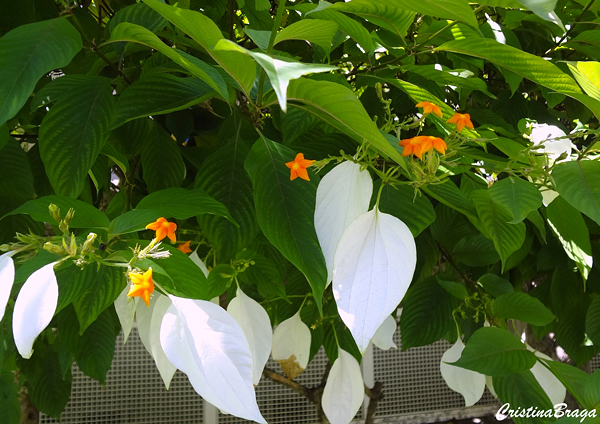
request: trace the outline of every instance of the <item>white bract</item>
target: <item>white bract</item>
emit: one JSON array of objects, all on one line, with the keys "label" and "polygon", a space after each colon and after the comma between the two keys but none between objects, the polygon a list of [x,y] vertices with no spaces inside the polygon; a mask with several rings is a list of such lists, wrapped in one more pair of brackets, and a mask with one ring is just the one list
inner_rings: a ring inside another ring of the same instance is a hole
[{"label": "white bract", "polygon": [[375,333],[372,339],[372,343],[379,348],[383,350],[387,350],[393,347],[393,348],[397,349],[397,345],[393,341],[393,336],[396,330],[397,326],[396,321],[393,316],[389,315]]},{"label": "white bract", "polygon": [[194,251],[189,257],[202,271],[204,273],[205,277],[208,277],[209,272],[206,266],[202,260],[198,257],[197,251]]},{"label": "white bract", "polygon": [[26,359],[30,358],[33,352],[32,348],[34,342],[37,337],[49,324],[56,310],[58,299],[58,286],[56,277],[53,269],[55,262],[44,266],[31,274],[22,287],[16,300],[13,315],[13,333],[16,347],[22,357]]},{"label": "white bract", "polygon": [[[566,388],[560,381],[551,371],[538,361],[537,361],[531,369],[531,371],[538,382],[548,396],[554,406],[555,405],[564,402],[566,395]],[[540,352],[534,352],[537,357],[547,361],[553,361],[550,357]],[[531,352],[534,349],[527,345],[527,347]]]},{"label": "white bract", "polygon": [[327,418],[331,424],[348,424],[355,416],[363,402],[364,398],[364,385],[359,363],[350,353],[338,348],[338,357],[335,361],[331,369],[323,392],[322,401],[322,408]]},{"label": "white bract", "polygon": [[133,325],[138,297],[130,298],[127,295],[130,289],[130,284],[128,284],[115,301],[114,304],[117,315],[124,333],[124,344],[125,344],[131,331]]},{"label": "white bract", "polygon": [[440,369],[442,376],[449,388],[461,394],[464,398],[466,407],[472,406],[479,401],[483,395],[486,385],[486,377],[485,375],[450,364],[457,361],[460,357],[465,346],[459,338],[455,344],[443,354],[440,364]]},{"label": "white bract", "polygon": [[311,336],[310,329],[302,322],[299,310],[294,316],[280,323],[276,328],[273,335],[272,352],[273,359],[279,362],[282,369],[290,379],[294,379],[298,375],[306,368],[310,354]]},{"label": "white bract", "polygon": [[410,284],[416,265],[416,247],[412,234],[406,225],[396,217],[379,211],[375,208],[354,220],[342,235],[334,257],[333,291],[340,316],[351,332],[360,351],[364,354],[372,337],[383,322],[397,307],[403,298]]},{"label": "white bract", "polygon": [[543,145],[543,148],[538,151],[548,154],[549,157],[552,163],[561,155],[566,152],[568,157],[572,152],[571,144],[571,140],[566,137],[566,133],[559,128],[555,126],[544,124],[534,124],[531,134],[531,139],[534,145]]},{"label": "white bract", "polygon": [[15,271],[14,262],[12,257],[16,252],[8,252],[0,256],[0,320],[2,320],[14,281]]},{"label": "white bract", "polygon": [[359,216],[368,211],[373,188],[372,180],[367,170],[361,170],[360,165],[347,161],[338,165],[323,177],[318,186],[316,197],[316,204],[314,220],[316,233],[325,258],[328,275],[327,283],[331,282],[333,275],[334,256],[339,241],[346,228]]},{"label": "white bract", "polygon": [[243,330],[249,345],[253,360],[253,385],[258,385],[265,365],[268,360],[270,354],[273,336],[272,328],[268,314],[260,304],[248,296],[238,287],[236,297],[230,301],[227,310],[234,318]]},{"label": "white bract", "polygon": [[142,302],[137,302],[136,315],[136,319],[139,336],[146,349],[154,360],[167,390],[168,390],[173,376],[176,371],[176,367],[168,360],[160,343],[160,327],[164,316],[171,303],[169,298],[156,292],[150,302],[149,308]]},{"label": "white bract", "polygon": [[193,387],[202,397],[225,413],[260,423],[266,423],[257,406],[252,377],[252,356],[243,331],[233,317],[219,306],[207,301],[180,298],[175,296],[169,296],[172,302],[164,315],[160,331],[160,343],[169,361],[187,375]]}]

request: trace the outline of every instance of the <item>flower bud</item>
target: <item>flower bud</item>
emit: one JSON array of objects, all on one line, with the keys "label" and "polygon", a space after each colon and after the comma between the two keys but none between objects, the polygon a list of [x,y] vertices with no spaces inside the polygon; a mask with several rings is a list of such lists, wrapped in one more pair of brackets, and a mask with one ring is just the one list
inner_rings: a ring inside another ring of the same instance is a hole
[{"label": "flower bud", "polygon": [[60,247],[55,245],[50,242],[46,242],[43,246],[44,250],[48,251],[51,253],[55,254],[62,255],[65,253],[64,250]]},{"label": "flower bud", "polygon": [[91,248],[94,241],[97,236],[95,233],[89,233],[89,234],[87,237],[87,238],[82,247],[82,253],[84,254],[88,252]]},{"label": "flower bud", "polygon": [[60,208],[56,205],[51,203],[48,208],[51,216],[57,223],[61,223]]}]

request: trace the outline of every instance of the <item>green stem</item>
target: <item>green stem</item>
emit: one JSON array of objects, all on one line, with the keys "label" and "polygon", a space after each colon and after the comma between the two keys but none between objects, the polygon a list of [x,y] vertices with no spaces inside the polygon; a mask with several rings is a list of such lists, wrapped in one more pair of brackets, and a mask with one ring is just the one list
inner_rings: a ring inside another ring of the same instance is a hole
[{"label": "green stem", "polygon": [[[278,3],[275,21],[272,29],[266,53],[269,56],[273,48],[276,36],[279,28],[281,24],[283,13],[285,10],[285,0],[278,0]],[[257,100],[256,104],[260,107],[262,102],[263,91],[265,80],[266,74],[264,70],[261,70],[261,72],[258,85]]]}]

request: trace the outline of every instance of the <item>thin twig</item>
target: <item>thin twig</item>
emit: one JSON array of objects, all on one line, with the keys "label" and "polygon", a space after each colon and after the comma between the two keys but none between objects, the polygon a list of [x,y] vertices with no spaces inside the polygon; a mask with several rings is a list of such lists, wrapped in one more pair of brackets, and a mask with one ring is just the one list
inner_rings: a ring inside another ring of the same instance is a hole
[{"label": "thin twig", "polygon": [[310,399],[311,393],[311,389],[299,384],[280,374],[274,371],[264,367],[263,374],[264,376],[269,378],[279,383],[287,386],[296,392]]},{"label": "thin twig", "polygon": [[591,7],[595,2],[597,0],[591,0],[587,5],[582,12],[575,20],[570,27],[563,35],[556,44],[554,48],[547,51],[546,50],[545,54],[551,53],[550,52],[560,46],[565,39],[569,36],[574,28],[579,22],[583,16]]},{"label": "thin twig", "polygon": [[384,396],[382,388],[383,388],[383,384],[380,382],[376,382],[371,390],[365,386],[365,392],[370,399],[365,418],[365,424],[373,424],[378,403]]},{"label": "thin twig", "polygon": [[234,4],[235,0],[229,0],[228,21],[229,40],[234,41],[235,41],[235,33],[233,25],[234,21],[234,15],[235,11]]}]

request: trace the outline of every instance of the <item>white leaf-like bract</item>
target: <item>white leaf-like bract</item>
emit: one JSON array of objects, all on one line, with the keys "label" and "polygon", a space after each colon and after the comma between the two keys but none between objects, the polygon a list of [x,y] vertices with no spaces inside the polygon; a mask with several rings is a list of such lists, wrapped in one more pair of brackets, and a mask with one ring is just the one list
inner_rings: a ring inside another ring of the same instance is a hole
[{"label": "white leaf-like bract", "polygon": [[315,213],[314,220],[316,233],[325,258],[328,275],[327,283],[332,282],[334,257],[338,243],[345,229],[359,216],[368,211],[373,188],[373,183],[368,171],[360,169],[360,165],[347,161],[338,165],[322,178],[317,188]]},{"label": "white leaf-like bract", "polygon": [[295,315],[279,324],[275,329],[273,336],[272,351],[271,351],[273,359],[279,362],[282,369],[290,379],[294,379],[307,367],[310,354],[311,336],[310,329],[301,319],[299,310]]},{"label": "white leaf-like bract", "polygon": [[402,221],[393,216],[379,211],[375,208],[355,219],[345,231],[338,245],[334,260],[333,283],[333,292],[340,316],[351,332],[361,353],[365,352],[371,339],[384,320],[396,309],[403,298],[410,284],[416,265],[416,247],[412,233]]},{"label": "white leaf-like bract", "polygon": [[[536,361],[535,365],[530,369],[536,379],[551,401],[553,406],[564,402],[566,395],[566,388],[560,381],[551,371],[538,361]],[[550,357],[538,351],[533,352],[538,357],[546,361],[553,361]],[[528,345],[527,346],[531,352],[535,350]]]},{"label": "white leaf-like bract", "polygon": [[209,273],[208,269],[204,263],[199,257],[196,250],[194,252],[190,254],[189,258],[201,269],[205,276],[207,278]]},{"label": "white leaf-like bract", "polygon": [[219,306],[207,301],[180,298],[175,296],[169,296],[172,302],[163,318],[160,331],[160,343],[167,357],[172,364],[186,374],[197,393],[207,401],[226,413],[242,418],[260,423],[266,423],[257,406],[252,377],[252,356],[243,331],[235,319]]},{"label": "white leaf-like bract", "polygon": [[450,389],[461,394],[464,398],[466,407],[472,406],[480,400],[483,395],[486,385],[486,376],[482,374],[456,366],[451,364],[459,359],[465,347],[460,337],[455,344],[443,354],[440,364],[440,370],[443,378]]},{"label": "white leaf-like bract", "polygon": [[58,288],[56,276],[53,269],[55,262],[44,266],[31,274],[22,287],[16,299],[13,316],[13,332],[15,344],[21,356],[26,359],[30,358],[33,352],[32,348],[34,342],[37,337],[49,324],[56,310],[58,299]]},{"label": "white leaf-like bract", "polygon": [[124,333],[123,343],[125,344],[131,331],[133,325],[137,302],[140,297],[130,298],[126,295],[130,289],[130,285],[127,285],[115,301],[114,304],[117,315]]},{"label": "white leaf-like bract", "polygon": [[272,345],[273,333],[269,317],[264,308],[257,302],[253,299],[249,297],[238,287],[236,297],[230,301],[227,310],[236,320],[243,330],[249,345],[253,360],[253,385],[258,385],[265,365],[268,360]]},{"label": "white leaf-like bract", "polygon": [[16,252],[8,252],[0,256],[0,322],[4,315],[6,306],[8,302],[13,284],[14,283],[15,271],[14,262],[12,257]]},{"label": "white leaf-like bract", "polygon": [[547,154],[553,163],[561,154],[566,153],[569,157],[572,150],[571,141],[561,129],[555,126],[544,124],[534,124],[531,133],[531,139],[534,145],[541,145],[544,147],[540,151]]},{"label": "white leaf-like bract", "polygon": [[322,408],[327,418],[331,424],[349,424],[358,411],[364,400],[364,385],[359,363],[351,354],[341,349],[338,349],[338,357],[335,361],[331,369],[323,392],[322,401]]},{"label": "white leaf-like bract", "polygon": [[397,326],[396,321],[393,316],[389,315],[375,333],[372,339],[372,343],[379,348],[383,350],[387,350],[391,348],[397,349],[397,345],[393,341],[393,336],[396,330]]}]

